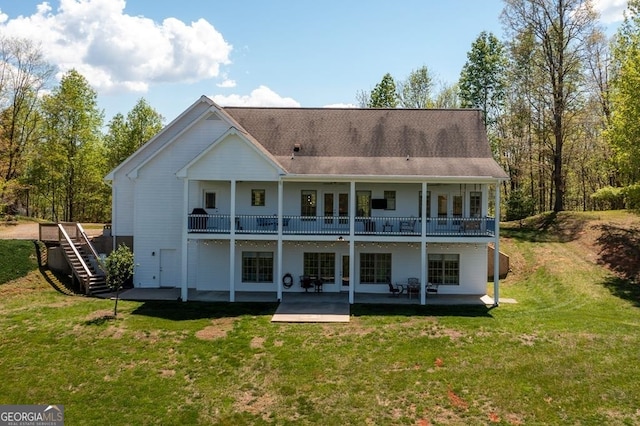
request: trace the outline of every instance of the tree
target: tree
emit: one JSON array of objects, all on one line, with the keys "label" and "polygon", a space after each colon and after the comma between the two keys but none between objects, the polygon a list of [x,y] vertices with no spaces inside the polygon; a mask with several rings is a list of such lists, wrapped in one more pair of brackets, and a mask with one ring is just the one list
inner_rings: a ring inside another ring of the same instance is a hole
[{"label": "tree", "polygon": [[434,80],[430,72],[426,66],[423,66],[411,72],[405,81],[398,83],[397,91],[400,105],[403,108],[417,108],[419,109],[431,107],[434,103],[432,99],[432,92],[434,84]]},{"label": "tree", "polygon": [[567,136],[567,116],[580,102],[578,92],[581,87],[581,73],[586,53],[584,41],[592,34],[597,16],[589,0],[507,0],[502,17],[507,26],[516,34],[530,32],[541,49],[540,60],[532,62],[531,66],[541,69],[546,74],[546,89],[552,115],[553,137],[553,183],[555,194],[553,210],[557,212],[564,210],[565,185],[564,156],[564,143]]},{"label": "tree", "polygon": [[116,294],[114,309],[114,317],[117,316],[117,308],[120,291],[128,280],[130,280],[134,272],[134,256],[131,250],[126,245],[121,244],[118,248],[110,253],[105,262],[106,276],[106,283]]},{"label": "tree", "polygon": [[459,88],[457,83],[451,84],[441,83],[440,89],[436,94],[433,103],[430,107],[437,108],[447,109],[447,108],[451,109],[460,108]]},{"label": "tree", "polygon": [[396,108],[398,104],[398,99],[395,82],[391,74],[387,73],[383,77],[380,83],[377,84],[372,91],[368,105],[369,108]]},{"label": "tree", "polygon": [[615,153],[615,158],[623,178],[623,184],[632,184],[640,181],[640,119],[640,99],[638,95],[640,91],[640,0],[629,0],[628,8],[624,22],[616,34],[613,46],[614,68],[611,83],[612,91],[611,95],[612,113],[606,136]]},{"label": "tree", "polygon": [[[42,110],[44,125],[43,137],[38,150],[42,154],[34,160],[38,163],[33,167],[40,169],[39,177],[46,180],[37,183],[48,198],[52,200],[52,217],[57,220],[60,208],[64,222],[88,218],[79,216],[79,203],[83,187],[91,183],[93,188],[102,186],[102,173],[84,173],[89,169],[97,167],[92,161],[100,159],[101,131],[103,113],[97,107],[97,94],[89,85],[85,78],[74,69],[63,76],[59,86],[55,87],[51,94],[44,97],[42,103]],[[96,201],[108,205],[108,199]]]},{"label": "tree", "polygon": [[163,126],[163,116],[150,106],[144,98],[140,98],[125,119],[122,114],[116,114],[108,125],[108,132],[105,138],[105,142],[108,153],[108,168],[113,169],[161,130]]},{"label": "tree", "polygon": [[22,186],[19,180],[24,170],[25,156],[31,145],[37,137],[37,129],[39,121],[38,104],[39,95],[46,89],[53,74],[53,67],[44,60],[42,50],[30,41],[26,39],[0,37],[0,201],[15,205],[17,194],[7,191],[8,188],[18,188]]},{"label": "tree", "polygon": [[472,45],[471,51],[467,53],[467,61],[463,67],[459,81],[460,99],[462,108],[480,108],[483,112],[485,127],[496,123],[498,116],[501,112],[505,96],[506,83],[505,78],[507,59],[504,53],[504,46],[492,33],[482,32]]}]

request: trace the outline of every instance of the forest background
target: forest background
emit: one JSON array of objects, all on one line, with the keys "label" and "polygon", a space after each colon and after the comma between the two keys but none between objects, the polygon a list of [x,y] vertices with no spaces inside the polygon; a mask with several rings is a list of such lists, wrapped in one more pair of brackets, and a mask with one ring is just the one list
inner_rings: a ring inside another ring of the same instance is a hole
[{"label": "forest background", "polygon": [[[481,33],[471,46],[457,84],[441,85],[426,65],[413,70],[406,79],[397,79],[387,73],[371,91],[362,90],[354,95],[360,108],[479,108],[483,113],[494,157],[510,175],[502,188],[506,219],[511,220],[546,211],[640,208],[640,24],[640,0],[629,0],[623,25],[608,39],[599,25],[599,16],[588,0],[506,0],[501,19],[508,30],[503,40],[488,32]],[[56,221],[110,222],[111,212],[111,190],[103,177],[163,128],[165,119],[142,97],[127,114],[119,113],[107,122],[97,102],[97,93],[77,70],[68,71],[57,85],[53,84],[56,66],[45,61],[40,47],[25,39],[0,36],[0,214],[5,216],[22,215]]]}]

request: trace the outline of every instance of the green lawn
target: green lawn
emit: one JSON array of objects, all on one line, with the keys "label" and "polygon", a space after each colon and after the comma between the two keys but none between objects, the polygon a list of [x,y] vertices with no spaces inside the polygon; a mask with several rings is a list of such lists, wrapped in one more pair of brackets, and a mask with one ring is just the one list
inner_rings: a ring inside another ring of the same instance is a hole
[{"label": "green lawn", "polygon": [[[36,270],[24,278],[0,286],[0,404],[64,404],[66,424],[125,425],[162,424],[166,425],[313,424],[331,425],[432,424],[579,424],[583,425],[640,424],[640,381],[637,376],[640,354],[640,300],[634,284],[615,277],[596,264],[593,252],[574,238],[561,237],[561,230],[527,225],[505,229],[502,250],[510,254],[514,271],[502,284],[502,296],[517,299],[518,304],[502,304],[499,308],[391,306],[354,305],[350,324],[271,324],[276,304],[119,303],[119,319],[108,319],[114,302],[58,294],[44,283]],[[584,231],[591,217],[577,215],[578,233]]]}]

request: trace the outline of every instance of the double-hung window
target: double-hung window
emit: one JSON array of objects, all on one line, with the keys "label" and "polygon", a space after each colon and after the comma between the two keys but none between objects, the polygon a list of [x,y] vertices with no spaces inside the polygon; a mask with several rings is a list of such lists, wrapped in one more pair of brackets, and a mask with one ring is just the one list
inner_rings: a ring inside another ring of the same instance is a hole
[{"label": "double-hung window", "polygon": [[391,253],[360,253],[360,282],[363,284],[381,284],[388,283],[392,276],[391,263]]},{"label": "double-hung window", "polygon": [[459,285],[460,281],[459,254],[428,254],[428,278],[431,283],[441,285]]},{"label": "double-hung window", "polygon": [[273,252],[262,252],[248,251],[242,253],[242,281],[252,283],[273,283],[274,259]]}]

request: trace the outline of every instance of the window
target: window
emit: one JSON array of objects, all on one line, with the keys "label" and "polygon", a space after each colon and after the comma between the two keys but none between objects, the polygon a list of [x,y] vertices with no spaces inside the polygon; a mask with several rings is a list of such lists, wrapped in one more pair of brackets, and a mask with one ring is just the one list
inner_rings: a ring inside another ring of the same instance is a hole
[{"label": "window", "polygon": [[216,194],[217,193],[208,191],[204,193],[204,207],[207,209],[215,209],[216,207]]},{"label": "window", "polygon": [[381,284],[388,283],[390,280],[392,275],[391,266],[391,253],[360,253],[360,282],[363,284]]},{"label": "window", "polygon": [[314,190],[301,190],[301,216],[308,216],[313,217],[317,216],[316,211],[317,213],[317,192]]},{"label": "window", "polygon": [[482,192],[477,192],[475,191],[470,193],[470,217],[481,217],[482,207]]},{"label": "window", "polygon": [[[427,190],[426,211],[426,216],[427,218],[431,217],[431,192]],[[422,191],[419,191],[419,196],[418,203],[419,201],[418,210],[418,216],[422,218]]]},{"label": "window", "polygon": [[428,254],[428,278],[431,283],[442,285],[459,285],[459,277],[460,273],[459,268],[459,254]]},{"label": "window", "polygon": [[263,189],[252,189],[251,194],[251,206],[265,206],[265,190]]},{"label": "window", "polygon": [[324,283],[331,284],[335,283],[335,253],[304,253],[303,258],[303,274],[307,276],[320,277]]},{"label": "window", "polygon": [[396,210],[396,191],[384,191],[384,197],[386,200],[386,210]]},{"label": "window", "polygon": [[242,282],[248,282],[273,283],[273,252],[242,252]]},{"label": "window", "polygon": [[356,191],[356,211],[358,217],[371,217],[371,191]]}]

